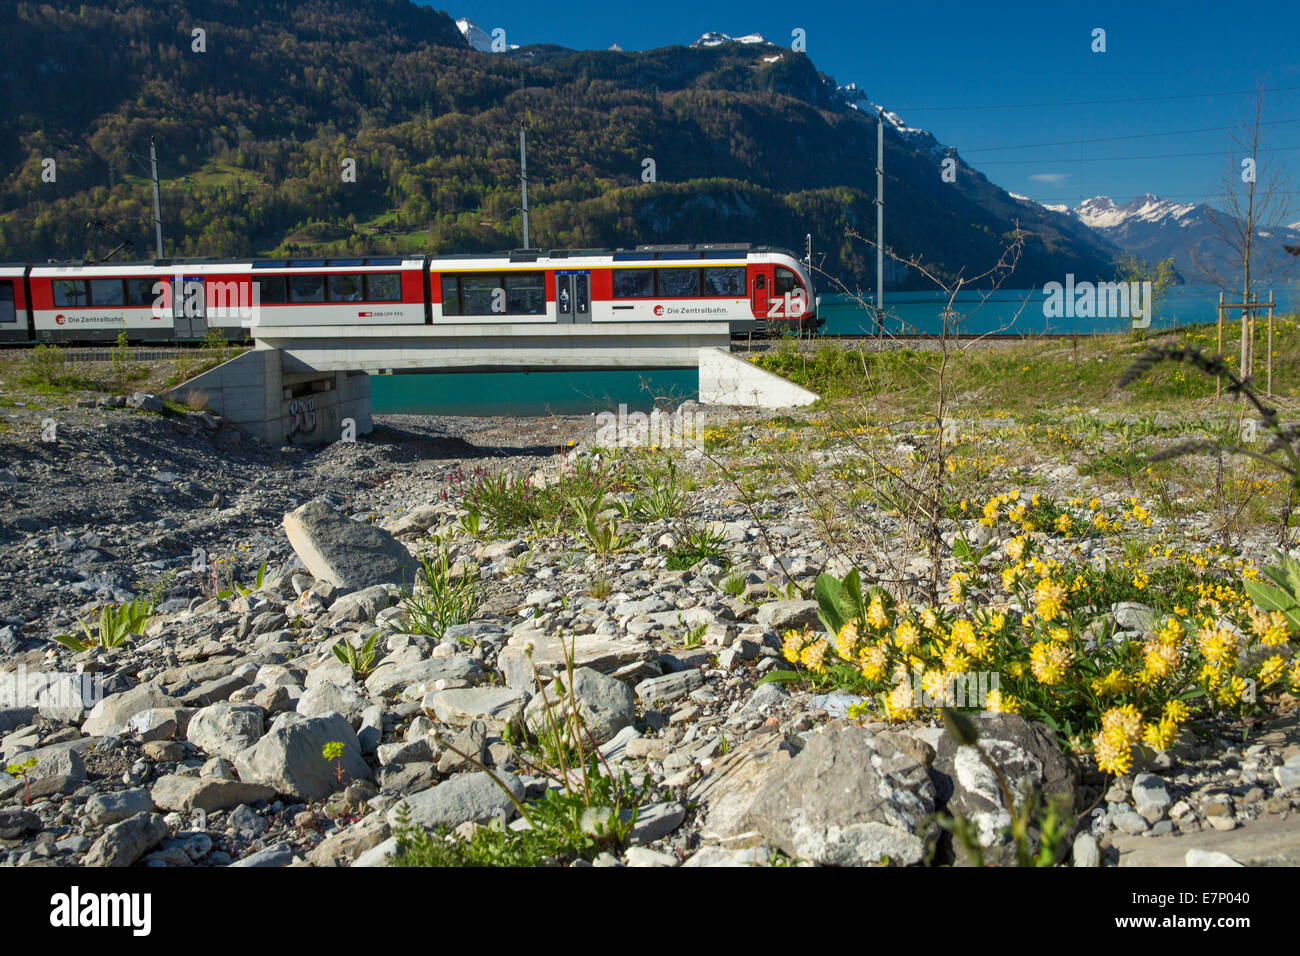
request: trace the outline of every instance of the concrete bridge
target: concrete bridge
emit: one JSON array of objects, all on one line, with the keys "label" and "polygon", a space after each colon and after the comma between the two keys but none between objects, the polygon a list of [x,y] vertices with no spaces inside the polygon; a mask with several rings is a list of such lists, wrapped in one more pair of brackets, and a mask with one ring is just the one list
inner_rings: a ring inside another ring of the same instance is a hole
[{"label": "concrete bridge", "polygon": [[668,322],[651,325],[642,322],[575,325],[516,323],[470,325],[258,326],[255,349],[167,391],[167,399],[206,406],[269,444],[320,444],[368,433],[372,428],[369,374],[432,372],[495,372],[699,368],[701,403],[761,407],[808,405],[818,396],[731,355],[728,323]]}]

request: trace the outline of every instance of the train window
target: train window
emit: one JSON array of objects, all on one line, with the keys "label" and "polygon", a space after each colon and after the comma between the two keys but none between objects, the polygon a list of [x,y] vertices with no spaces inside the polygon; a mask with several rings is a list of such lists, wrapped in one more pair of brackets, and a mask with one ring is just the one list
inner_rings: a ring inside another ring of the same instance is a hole
[{"label": "train window", "polygon": [[54,305],[67,307],[72,306],[82,306],[87,304],[87,294],[84,280],[57,279],[52,282]]},{"label": "train window", "polygon": [[13,323],[17,321],[14,300],[14,284],[10,281],[2,281],[0,285],[0,323]]},{"label": "train window", "polygon": [[766,279],[765,275],[760,273],[755,278],[755,289],[758,291],[766,291]]},{"label": "train window", "polygon": [[362,300],[362,279],[360,275],[340,274],[328,275],[329,300],[333,302],[356,302]]},{"label": "train window", "polygon": [[448,316],[461,315],[458,280],[456,276],[443,274],[441,278],[442,300],[442,314]]},{"label": "train window", "polygon": [[792,292],[801,287],[795,274],[790,270],[783,267],[777,267],[775,271],[775,277],[773,286],[773,290],[777,296],[781,296],[788,292]]},{"label": "train window", "polygon": [[704,269],[704,294],[708,296],[745,296],[745,289],[746,269],[742,267],[712,267]]},{"label": "train window", "polygon": [[614,269],[613,274],[613,297],[618,298],[631,298],[652,297],[654,293],[654,271],[647,269]]},{"label": "train window", "polygon": [[106,305],[124,305],[123,282],[118,279],[96,279],[90,280],[91,300],[92,304],[99,306]]},{"label": "train window", "polygon": [[461,276],[460,281],[462,297],[463,315],[488,315],[493,314],[492,304],[495,290],[501,287],[501,277],[497,275],[472,274]]},{"label": "train window", "polygon": [[148,278],[132,278],[125,280],[126,294],[126,304],[134,306],[152,306],[155,299],[154,289],[157,281],[163,281],[165,285],[167,280],[156,280]]},{"label": "train window", "polygon": [[325,302],[325,276],[318,274],[292,276],[290,281],[292,300],[296,302]]},{"label": "train window", "polygon": [[537,315],[545,313],[545,281],[543,273],[522,273],[505,276],[506,307],[508,314],[525,315]]},{"label": "train window", "polygon": [[280,304],[289,302],[286,276],[259,276],[257,281],[259,288],[259,302],[267,304]]},{"label": "train window", "polygon": [[700,269],[672,269],[666,268],[658,270],[658,289],[659,295],[667,297],[683,297],[698,296],[700,292]]},{"label": "train window", "polygon": [[369,274],[365,279],[366,287],[366,301],[384,302],[393,301],[401,301],[401,277],[399,273]]}]

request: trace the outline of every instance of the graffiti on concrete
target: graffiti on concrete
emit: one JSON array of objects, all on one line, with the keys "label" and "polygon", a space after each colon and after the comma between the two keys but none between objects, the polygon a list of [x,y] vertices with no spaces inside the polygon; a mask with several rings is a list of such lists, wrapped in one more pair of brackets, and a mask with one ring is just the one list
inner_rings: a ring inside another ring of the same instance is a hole
[{"label": "graffiti on concrete", "polygon": [[305,435],[314,432],[316,425],[315,397],[311,396],[304,399],[294,399],[289,406],[289,415],[290,419],[289,438],[299,435]]}]

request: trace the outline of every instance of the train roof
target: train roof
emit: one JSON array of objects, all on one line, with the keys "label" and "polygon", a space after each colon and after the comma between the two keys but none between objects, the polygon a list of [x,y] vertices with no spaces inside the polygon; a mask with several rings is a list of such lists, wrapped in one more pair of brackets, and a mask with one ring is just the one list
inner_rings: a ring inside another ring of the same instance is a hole
[{"label": "train roof", "polygon": [[87,262],[83,260],[21,264],[0,264],[0,269],[21,272],[27,268],[43,274],[72,269],[101,269],[112,274],[122,270],[177,269],[234,265],[254,269],[310,269],[408,267],[418,264],[445,262],[498,260],[508,262],[533,262],[549,260],[598,258],[621,262],[726,259],[747,258],[752,255],[787,255],[797,260],[797,255],[787,249],[742,243],[712,243],[708,244],[654,244],[612,249],[525,249],[429,256],[424,254],[276,259],[257,257],[229,258],[210,257],[170,258],[136,261]]}]

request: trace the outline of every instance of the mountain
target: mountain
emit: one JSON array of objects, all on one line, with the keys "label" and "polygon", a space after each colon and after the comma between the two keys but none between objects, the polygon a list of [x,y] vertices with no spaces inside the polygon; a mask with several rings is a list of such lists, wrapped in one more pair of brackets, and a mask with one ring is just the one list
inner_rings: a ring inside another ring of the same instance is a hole
[{"label": "mountain", "polygon": [[[1105,196],[1092,197],[1073,207],[1048,207],[1080,222],[1122,250],[1152,264],[1173,257],[1176,270],[1187,283],[1197,284],[1208,282],[1195,260],[1208,261],[1222,258],[1226,249],[1214,220],[1216,211],[1207,204],[1180,204],[1146,193],[1122,205]],[[1256,235],[1269,258],[1277,259],[1283,244],[1293,244],[1300,240],[1300,222],[1286,226],[1276,226],[1258,230]],[[1239,282],[1239,270],[1230,270],[1229,280]],[[1218,212],[1220,222],[1227,222],[1227,217]]]},{"label": "mountain", "polygon": [[[863,91],[840,88],[804,54],[751,37],[633,52],[533,45],[492,54],[473,48],[487,33],[430,8],[398,0],[104,0],[92,5],[19,4],[0,36],[0,77],[12,108],[0,112],[0,164],[13,172],[0,181],[0,261],[94,257],[109,247],[84,225],[99,218],[134,242],[131,257],[153,255],[151,189],[138,158],[153,136],[158,146],[166,253],[179,256],[291,256],[477,252],[519,245],[518,128],[528,126],[532,242],[551,248],[619,247],[652,242],[752,242],[801,249],[811,232],[816,262],[849,288],[874,286],[875,251],[846,232],[874,237],[877,115]],[[1009,196],[926,131],[910,128],[891,112],[885,119],[886,245],[944,279],[986,271],[1018,228],[1027,240],[1013,284],[1112,276],[1116,249],[1080,222]],[[886,278],[891,289],[933,288],[919,272],[890,263]],[[208,32],[207,49],[198,53],[175,23],[195,24]],[[58,167],[55,182],[43,178],[49,159]],[[955,182],[940,176],[950,158]]]},{"label": "mountain", "polygon": [[694,47],[714,47],[729,43],[773,45],[759,34],[750,34],[735,38],[723,33],[712,31],[708,31],[690,45]]},{"label": "mountain", "polygon": [[472,49],[482,52],[491,52],[492,37],[476,24],[466,18],[460,18],[455,21],[457,27],[465,38],[468,44]]}]

